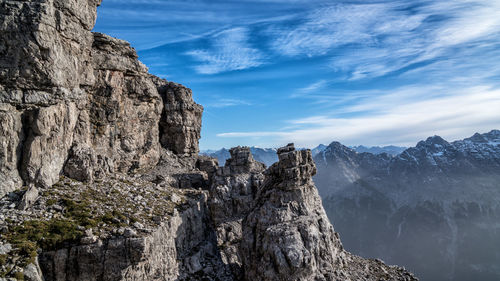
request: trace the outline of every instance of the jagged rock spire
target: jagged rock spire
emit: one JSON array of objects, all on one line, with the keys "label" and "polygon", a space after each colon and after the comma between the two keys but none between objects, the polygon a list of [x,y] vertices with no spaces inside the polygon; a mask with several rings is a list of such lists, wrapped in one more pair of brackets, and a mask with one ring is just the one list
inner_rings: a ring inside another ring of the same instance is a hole
[{"label": "jagged rock spire", "polygon": [[249,215],[243,223],[244,240],[242,242],[242,250],[245,256],[243,260],[246,280],[324,280],[333,274],[335,263],[342,247],[321,206],[321,202],[311,178],[315,171],[315,167],[310,150],[296,151],[292,143],[287,146],[278,150],[279,161],[270,167],[266,174],[266,178],[256,207]]},{"label": "jagged rock spire", "polygon": [[209,205],[213,221],[215,225],[217,234],[218,245],[221,250],[222,261],[229,266],[234,276],[242,276],[241,257],[239,251],[239,244],[243,236],[241,222],[253,208],[256,195],[262,184],[264,177],[263,173],[265,169],[263,164],[254,160],[249,147],[235,147],[230,150],[231,158],[227,160],[224,167],[220,167],[214,176],[212,185],[210,191]]},{"label": "jagged rock spire", "polygon": [[243,239],[241,245],[241,252],[245,276],[245,280],[284,280],[290,281],[331,280],[416,280],[412,275],[397,267],[389,267],[380,262],[361,259],[346,252],[343,248],[338,235],[334,230],[326,215],[311,177],[317,172],[310,150],[296,151],[292,143],[278,150],[279,161],[267,169],[264,183],[260,190],[255,207],[243,222]]}]

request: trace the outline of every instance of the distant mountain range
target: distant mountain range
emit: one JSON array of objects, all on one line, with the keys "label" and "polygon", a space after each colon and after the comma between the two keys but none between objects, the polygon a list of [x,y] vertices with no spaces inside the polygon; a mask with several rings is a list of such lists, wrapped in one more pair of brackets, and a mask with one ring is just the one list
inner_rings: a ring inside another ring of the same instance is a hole
[{"label": "distant mountain range", "polygon": [[334,224],[348,250],[364,256],[380,258],[389,263],[401,263],[426,281],[451,280],[459,281],[474,280],[500,280],[500,131],[494,130],[488,133],[478,134],[460,141],[449,142],[438,136],[431,137],[394,156],[384,154],[360,153],[337,142],[333,142],[314,157],[318,171],[314,179],[323,200],[323,204],[330,219]]},{"label": "distant mountain range", "polygon": [[359,153],[368,152],[368,153],[377,154],[387,153],[387,154],[395,156],[403,152],[406,148],[407,147],[391,146],[386,146],[382,147],[376,146],[372,147],[368,147],[360,145],[361,146],[350,147],[354,150]]},{"label": "distant mountain range", "polygon": [[[265,148],[251,147],[250,149],[254,159],[264,164],[269,167],[269,166],[278,161],[277,150],[273,148]],[[223,148],[219,150],[205,150],[200,152],[200,154],[217,158],[220,166],[224,166],[227,159],[231,158],[230,157],[229,149]]]},{"label": "distant mountain range", "polygon": [[[266,148],[250,147],[254,159],[265,164],[269,166],[278,161],[278,158],[276,153],[276,149],[272,148]],[[391,146],[377,147],[379,146],[371,147],[361,146],[356,146],[351,148],[357,152],[369,152],[375,154],[379,154],[386,153],[390,155],[396,155],[402,152],[406,149],[405,147]],[[200,154],[213,157],[218,159],[220,166],[224,166],[226,160],[230,158],[230,154],[228,149],[224,148],[218,150],[205,150],[200,152]],[[312,149],[312,155],[314,156],[320,153],[329,146],[321,144],[316,147]]]}]

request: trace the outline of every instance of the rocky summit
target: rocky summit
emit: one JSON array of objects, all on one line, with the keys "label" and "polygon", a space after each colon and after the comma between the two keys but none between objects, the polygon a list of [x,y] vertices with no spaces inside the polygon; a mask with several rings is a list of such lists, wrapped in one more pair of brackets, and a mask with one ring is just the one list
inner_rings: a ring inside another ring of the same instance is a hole
[{"label": "rocky summit", "polygon": [[82,280],[348,280],[417,280],[412,274],[397,266],[388,266],[379,260],[367,260],[346,252],[327,218],[312,179],[316,169],[309,150],[296,151],[292,144],[277,151],[279,161],[268,168],[254,160],[249,148],[239,147],[230,150],[230,159],[220,168],[215,158],[198,155],[203,107],[193,102],[191,90],[181,85],[152,76],[127,42],[91,31],[95,22],[98,0],[36,0],[26,1],[0,0],[0,280]]}]

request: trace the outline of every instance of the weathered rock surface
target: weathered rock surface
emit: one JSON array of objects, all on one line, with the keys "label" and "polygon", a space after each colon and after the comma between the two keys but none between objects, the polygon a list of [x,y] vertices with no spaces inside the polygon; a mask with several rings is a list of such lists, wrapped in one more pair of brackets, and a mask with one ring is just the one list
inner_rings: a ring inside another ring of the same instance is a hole
[{"label": "weathered rock surface", "polygon": [[250,213],[243,222],[243,230],[244,236],[241,244],[242,258],[246,280],[417,280],[401,268],[387,266],[380,262],[364,260],[354,256],[344,251],[337,233],[335,233],[321,205],[321,200],[312,181],[312,176],[317,172],[310,150],[295,151],[293,143],[278,150],[279,162],[271,166],[266,172],[266,178],[258,196],[256,206]]},{"label": "weathered rock surface", "polygon": [[191,91],[183,86],[151,76],[144,65],[138,61],[136,52],[127,42],[98,33],[91,33],[96,17],[96,8],[100,1],[69,1],[47,0],[43,1],[1,1],[0,6],[2,13],[0,25],[0,117],[4,133],[0,139],[1,162],[0,167],[0,196],[19,187],[24,183],[47,187],[53,185],[62,173],[80,180],[90,181],[110,173],[152,168],[159,162],[161,145],[180,155],[192,156],[197,154],[201,127],[202,107],[193,102]]},{"label": "weathered rock surface", "polygon": [[167,221],[160,224],[152,233],[138,236],[130,230],[121,237],[112,238],[98,241],[88,245],[80,245],[55,251],[45,252],[39,258],[45,280],[63,281],[68,280],[80,281],[115,280],[133,280],[137,281],[148,280],[194,280],[198,276],[204,276],[205,280],[213,280],[231,275],[224,272],[224,267],[218,256],[213,256],[216,251],[215,235],[208,222],[208,212],[206,208],[206,196],[202,196],[197,200],[191,200],[185,210],[179,212],[175,210],[173,216]]},{"label": "weathered rock surface", "polygon": [[155,77],[155,81],[165,105],[160,124],[161,139],[160,140],[162,146],[180,155],[193,156],[198,154],[199,150],[198,143],[201,135],[201,120],[203,109],[201,105],[195,103],[192,98],[192,93],[190,89],[176,83],[166,81]]},{"label": "weathered rock surface", "polygon": [[1,1],[0,6],[1,15],[0,20],[0,79],[4,88],[0,100],[4,102],[22,104],[27,103],[41,105],[49,105],[68,98],[60,95],[62,88],[70,90],[79,88],[80,85],[93,85],[93,70],[90,61],[90,50],[93,40],[92,29],[96,19],[96,7],[100,4],[101,0],[41,0],[39,1]]},{"label": "weathered rock surface", "polygon": [[21,144],[23,137],[21,115],[14,107],[7,104],[0,104],[0,195],[19,189],[22,185],[22,180],[19,173],[18,167],[21,161]]},{"label": "weathered rock surface", "polygon": [[212,219],[217,231],[217,239],[218,243],[224,263],[230,266],[235,276],[241,276],[243,272],[241,266],[242,260],[239,252],[240,242],[243,238],[242,225],[242,221],[250,212],[254,206],[256,196],[262,184],[264,177],[263,173],[265,169],[263,164],[254,160],[249,147],[237,147],[230,150],[231,158],[226,161],[224,167],[219,167],[216,173],[213,177],[213,181],[210,190],[209,206],[211,211]]}]

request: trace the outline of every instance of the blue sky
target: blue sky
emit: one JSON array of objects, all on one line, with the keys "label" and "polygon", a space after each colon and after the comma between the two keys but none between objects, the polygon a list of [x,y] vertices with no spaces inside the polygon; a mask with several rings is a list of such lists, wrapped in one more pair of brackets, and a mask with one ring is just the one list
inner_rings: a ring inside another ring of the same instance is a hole
[{"label": "blue sky", "polygon": [[104,0],[98,11],[99,15],[95,30],[129,41],[137,50],[141,61],[149,67],[151,73],[192,88],[195,100],[204,106],[201,149],[214,149],[239,145],[274,147],[292,142],[301,147],[311,147],[336,140],[348,145],[414,145],[417,141],[436,134],[452,140],[500,128],[500,0],[408,1],[359,0],[343,1],[286,0],[198,0],[194,1],[142,0]]}]

